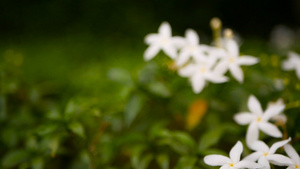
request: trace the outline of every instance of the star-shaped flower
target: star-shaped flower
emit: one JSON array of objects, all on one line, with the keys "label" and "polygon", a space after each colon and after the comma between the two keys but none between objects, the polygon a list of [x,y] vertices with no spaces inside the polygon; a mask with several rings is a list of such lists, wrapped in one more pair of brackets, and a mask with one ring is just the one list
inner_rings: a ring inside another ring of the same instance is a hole
[{"label": "star-shaped flower", "polygon": [[263,131],[266,134],[270,136],[278,138],[283,136],[282,135],[282,134],[278,128],[273,124],[269,122],[268,121],[273,117],[277,115],[284,110],[285,106],[280,104],[271,106],[268,107],[264,113],[259,102],[255,96],[251,95],[248,100],[248,108],[251,112],[243,112],[239,113],[234,116],[234,119],[238,124],[243,125],[250,124],[247,130],[246,139],[247,144],[248,146],[255,141],[258,140],[259,134],[259,130]]},{"label": "star-shaped flower", "polygon": [[229,155],[230,157],[229,159],[228,157],[221,155],[208,155],[204,157],[204,162],[209,165],[214,166],[221,166],[220,169],[230,169],[249,168],[261,168],[262,166],[252,161],[246,160],[240,160],[240,157],[243,150],[243,146],[241,142],[239,140],[230,151]]},{"label": "star-shaped flower", "polygon": [[212,68],[215,63],[214,61],[207,58],[200,61],[202,62],[196,63],[191,63],[188,65],[180,69],[179,70],[178,72],[180,76],[187,77],[190,79],[191,83],[194,93],[200,93],[203,89],[205,85],[205,82],[208,81],[215,83],[222,83],[227,81],[227,77],[224,76],[225,65],[217,65],[212,71]]},{"label": "star-shaped flower", "polygon": [[299,169],[300,167],[300,158],[298,154],[295,150],[290,144],[286,144],[284,147],[285,150],[288,155],[291,159],[293,164],[288,167],[287,169]]},{"label": "star-shaped flower", "polygon": [[298,53],[293,52],[289,52],[288,55],[288,59],[283,62],[282,65],[283,70],[289,71],[290,70],[295,70],[296,72],[297,77],[300,79],[300,55],[296,54]]},{"label": "star-shaped flower", "polygon": [[204,57],[204,50],[202,50],[206,47],[203,45],[199,45],[199,37],[195,30],[189,29],[185,31],[185,38],[186,42],[180,52],[177,61],[176,59],[176,64],[179,66],[181,66],[187,62],[190,58],[191,57],[196,60],[197,60],[202,57]]},{"label": "star-shaped flower", "polygon": [[258,141],[254,142],[251,146],[251,149],[257,151],[245,157],[245,160],[255,161],[258,160],[258,163],[264,166],[264,168],[262,169],[270,169],[270,163],[280,166],[287,166],[292,164],[292,163],[291,159],[283,155],[279,154],[275,154],[276,150],[281,147],[288,143],[291,139],[289,137],[289,139],[277,142],[273,144],[270,148],[262,141]]},{"label": "star-shaped flower", "polygon": [[150,60],[155,57],[160,50],[163,50],[170,58],[175,59],[177,56],[177,47],[183,44],[184,42],[183,38],[176,37],[172,37],[171,28],[171,27],[168,22],[163,22],[160,26],[158,30],[158,34],[148,34],[145,38],[145,43],[149,45],[150,45],[146,50],[144,53],[144,58],[146,61]]},{"label": "star-shaped flower", "polygon": [[241,83],[243,82],[244,76],[243,72],[240,66],[245,65],[252,65],[258,63],[259,59],[255,57],[251,56],[246,56],[248,55],[243,56],[239,56],[239,48],[237,42],[232,39],[225,39],[223,44],[225,49],[226,49],[227,53],[221,61],[227,63],[228,67],[229,70],[233,77]]}]

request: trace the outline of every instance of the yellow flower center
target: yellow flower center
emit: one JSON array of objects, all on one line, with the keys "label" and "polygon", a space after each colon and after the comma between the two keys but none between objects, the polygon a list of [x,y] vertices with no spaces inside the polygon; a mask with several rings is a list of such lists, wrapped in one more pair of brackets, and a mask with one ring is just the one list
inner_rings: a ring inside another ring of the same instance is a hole
[{"label": "yellow flower center", "polygon": [[194,52],[195,50],[196,52],[196,47],[195,46],[191,46],[189,47],[190,51]]},{"label": "yellow flower center", "polygon": [[234,163],[230,163],[229,165],[230,167],[234,167]]},{"label": "yellow flower center", "polygon": [[264,153],[264,156],[268,156],[269,153]]},{"label": "yellow flower center", "polygon": [[203,75],[206,71],[206,68],[202,67],[201,69],[200,67],[200,71]]},{"label": "yellow flower center", "polygon": [[297,168],[298,169],[300,166],[296,164],[295,163],[295,168]]},{"label": "yellow flower center", "polygon": [[259,116],[256,120],[257,122],[261,122],[261,118]]},{"label": "yellow flower center", "polygon": [[230,57],[229,59],[229,63],[234,63],[235,62],[235,58],[234,57]]},{"label": "yellow flower center", "polygon": [[161,41],[162,44],[167,44],[168,43],[168,39],[167,38],[163,38]]}]

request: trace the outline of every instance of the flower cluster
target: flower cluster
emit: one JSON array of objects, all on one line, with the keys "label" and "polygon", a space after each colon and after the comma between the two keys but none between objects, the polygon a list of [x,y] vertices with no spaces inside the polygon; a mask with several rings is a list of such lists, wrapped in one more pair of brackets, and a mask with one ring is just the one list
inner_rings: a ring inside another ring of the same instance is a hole
[{"label": "flower cluster", "polygon": [[[271,169],[270,164],[281,166],[289,166],[288,169],[294,168],[298,168],[300,163],[300,159],[297,153],[291,145],[287,144],[291,139],[291,138],[281,141],[274,143],[270,148],[266,143],[259,139],[259,131],[263,132],[267,135],[277,138],[281,138],[282,134],[280,130],[273,124],[268,121],[273,120],[280,120],[284,122],[286,121],[286,116],[282,114],[285,106],[281,99],[274,103],[270,103],[267,107],[265,111],[263,111],[259,102],[255,96],[251,95],[248,100],[248,107],[251,112],[241,112],[235,115],[234,119],[238,124],[243,125],[249,124],[246,136],[246,141],[248,148],[254,151],[254,152],[245,157],[242,161],[238,162],[233,160],[228,163],[229,160],[225,161],[223,156],[217,155],[209,155],[204,158],[204,162],[209,165],[216,166],[223,166],[220,168],[256,168]],[[242,151],[242,147],[240,141],[234,146],[230,152],[230,158],[234,152],[236,156],[240,155]],[[275,153],[277,149],[284,146],[285,150],[289,157],[279,154]],[[240,162],[248,165],[241,166]],[[237,144],[240,144],[239,148],[237,148]]]},{"label": "flower cluster", "polygon": [[234,78],[241,83],[243,82],[244,78],[243,72],[241,68],[242,65],[252,65],[258,63],[258,58],[251,56],[240,56],[239,51],[239,47],[236,41],[229,37],[221,39],[221,47],[216,47],[200,44],[198,34],[193,29],[187,29],[185,33],[185,37],[180,37],[178,36],[172,37],[171,28],[168,22],[163,22],[160,26],[157,34],[150,34],[145,37],[145,43],[149,46],[144,54],[144,59],[148,61],[155,57],[161,50],[175,62],[178,69],[178,74],[189,79],[191,83],[194,93],[201,93],[207,82],[218,83],[223,83],[229,80],[225,75],[228,70]]}]

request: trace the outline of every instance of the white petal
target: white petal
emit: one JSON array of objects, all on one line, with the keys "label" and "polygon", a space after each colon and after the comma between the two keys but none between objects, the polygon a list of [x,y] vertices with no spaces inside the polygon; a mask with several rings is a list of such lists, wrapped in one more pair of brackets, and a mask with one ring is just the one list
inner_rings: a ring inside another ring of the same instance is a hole
[{"label": "white petal", "polygon": [[248,147],[251,149],[259,152],[269,152],[269,147],[265,144],[267,143],[262,142],[264,141],[258,140],[254,142],[253,142],[251,146],[252,147]]},{"label": "white petal", "polygon": [[261,116],[263,113],[261,106],[261,105],[255,96],[251,95],[248,100],[248,107],[251,112],[251,113],[255,114],[259,116]]},{"label": "white petal", "polygon": [[256,122],[252,122],[252,124],[251,122],[247,130],[246,137],[246,142],[248,147],[250,148],[252,147],[250,147],[252,143],[258,140],[259,136],[259,132],[258,127]]},{"label": "white petal", "polygon": [[278,138],[282,137],[282,134],[280,130],[274,125],[268,122],[260,122],[259,124],[258,122],[259,129],[265,133],[266,134],[273,137]]},{"label": "white petal", "polygon": [[240,157],[243,150],[243,146],[241,142],[239,140],[230,151],[229,155],[230,157],[233,162],[234,163],[238,163],[236,162],[240,161]]},{"label": "white petal", "polygon": [[251,154],[247,156],[242,160],[246,160],[253,161],[253,162],[258,160],[263,154],[263,152],[259,151],[257,152],[251,153]]},{"label": "white petal", "polygon": [[154,43],[159,39],[159,35],[157,34],[152,34],[154,33],[146,35],[145,39],[145,43],[149,45],[149,44]]},{"label": "white petal", "polygon": [[177,56],[177,50],[174,45],[170,44],[166,45],[165,44],[162,48],[162,49],[165,53],[167,55],[172,59],[175,59]]},{"label": "white petal", "polygon": [[285,105],[270,105],[272,106],[268,106],[268,107],[263,116],[262,115],[262,119],[263,121],[267,121],[272,117],[273,117],[277,115],[285,109]]},{"label": "white petal", "polygon": [[176,64],[179,66],[181,66],[187,62],[189,60],[190,56],[190,52],[188,50],[185,49],[181,50],[181,51],[177,60],[176,59]]},{"label": "white petal", "polygon": [[216,83],[223,83],[228,81],[228,78],[224,76],[219,75],[214,73],[208,73],[205,75],[205,79],[206,79],[211,82]]},{"label": "white petal", "polygon": [[252,161],[243,160],[241,161],[234,165],[236,166],[233,167],[240,168],[260,168],[263,166],[260,164],[256,163]]},{"label": "white petal", "polygon": [[296,169],[295,165],[291,165],[286,168],[287,169]]},{"label": "white petal", "polygon": [[220,169],[229,169],[231,167],[227,164],[226,164],[222,166],[221,165]]},{"label": "white petal", "polygon": [[229,53],[231,57],[232,56],[234,57],[239,56],[239,47],[237,43],[232,39],[228,40],[226,40],[225,43],[225,47]]},{"label": "white petal", "polygon": [[284,146],[285,152],[289,155],[287,156],[291,157],[295,164],[296,164],[300,165],[300,158],[298,154],[295,150],[290,144],[287,144]]},{"label": "white petal", "polygon": [[270,163],[280,166],[287,166],[292,164],[292,163],[291,159],[285,156],[278,154],[271,154],[273,155],[268,155],[267,158],[270,162]]},{"label": "white petal", "polygon": [[235,64],[231,64],[229,67],[230,72],[235,79],[241,83],[243,82],[244,77],[242,69],[238,66],[240,65]]},{"label": "white petal", "polygon": [[228,63],[224,61],[222,61],[218,63],[214,69],[214,72],[221,75],[224,75],[228,69]]},{"label": "white petal", "polygon": [[187,39],[187,40],[190,44],[197,45],[199,42],[199,38],[197,32],[192,29],[187,29],[185,35]]},{"label": "white petal", "polygon": [[289,139],[288,139],[274,143],[270,148],[269,154],[274,154],[277,149],[287,144],[291,139],[290,137]]},{"label": "white petal", "polygon": [[178,73],[180,76],[187,77],[191,77],[196,71],[196,66],[194,64],[190,64],[186,66],[180,69],[179,69]]},{"label": "white petal", "polygon": [[228,157],[220,155],[208,155],[204,157],[204,162],[209,165],[214,166],[222,166],[222,165],[230,163],[231,161]]},{"label": "white petal", "polygon": [[237,62],[238,62],[239,65],[251,65],[255,64],[259,62],[259,59],[255,57],[251,56],[242,56],[240,57],[239,57]]},{"label": "white petal", "polygon": [[160,35],[164,36],[165,37],[171,37],[171,27],[169,23],[167,22],[163,22],[160,26],[158,31]]},{"label": "white petal", "polygon": [[192,76],[191,80],[192,86],[194,93],[198,94],[199,93],[202,91],[205,85],[205,79],[200,75],[195,75],[193,76]]},{"label": "white petal", "polygon": [[253,114],[246,112],[242,113],[239,113],[235,115],[234,114],[234,119],[237,123],[241,125],[245,125],[250,123],[254,120],[255,116],[254,118]]},{"label": "white petal", "polygon": [[146,50],[144,53],[144,60],[147,61],[148,61],[155,57],[160,50],[161,49],[159,45],[157,45],[153,44],[155,45],[150,45]]},{"label": "white petal", "polygon": [[184,47],[185,46],[187,42],[186,42],[185,38],[179,36],[175,36],[170,40],[172,40],[172,44],[173,43],[175,47],[179,49]]},{"label": "white petal", "polygon": [[268,159],[267,161],[266,157],[262,156],[263,157],[259,158],[258,163],[264,166],[265,168],[263,169],[270,169],[270,165]]}]

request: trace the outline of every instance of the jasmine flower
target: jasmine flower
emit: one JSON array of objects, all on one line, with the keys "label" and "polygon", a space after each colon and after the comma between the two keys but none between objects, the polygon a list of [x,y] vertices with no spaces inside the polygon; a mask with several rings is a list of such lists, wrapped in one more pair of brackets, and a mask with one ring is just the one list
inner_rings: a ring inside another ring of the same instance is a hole
[{"label": "jasmine flower", "polygon": [[300,167],[300,158],[298,154],[295,150],[290,144],[286,144],[284,147],[285,150],[288,155],[291,159],[292,160],[292,164],[290,165],[289,166],[287,169],[299,169]]},{"label": "jasmine flower", "polygon": [[204,157],[204,162],[209,165],[214,166],[221,166],[220,169],[230,169],[249,168],[261,168],[262,166],[252,161],[246,160],[240,160],[240,157],[243,150],[243,146],[241,142],[239,140],[230,151],[229,156],[230,158],[227,157],[222,155],[209,155]]},{"label": "jasmine flower", "polygon": [[300,55],[296,54],[298,53],[293,52],[289,52],[288,55],[288,59],[283,62],[282,65],[283,70],[287,71],[291,70],[295,70],[296,72],[296,76],[297,74],[298,79],[300,79]]}]

